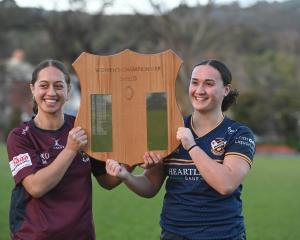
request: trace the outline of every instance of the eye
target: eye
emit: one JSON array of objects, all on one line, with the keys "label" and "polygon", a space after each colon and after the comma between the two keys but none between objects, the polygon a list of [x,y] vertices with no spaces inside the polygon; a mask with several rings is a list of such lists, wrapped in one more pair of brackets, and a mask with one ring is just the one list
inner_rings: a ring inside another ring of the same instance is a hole
[{"label": "eye", "polygon": [[216,83],[212,80],[209,80],[205,82],[207,86],[214,86],[215,84]]},{"label": "eye", "polygon": [[49,86],[48,85],[43,83],[44,84],[39,84],[39,88],[44,89],[45,89]]},{"label": "eye", "polygon": [[64,89],[64,84],[60,83],[56,84],[55,84],[54,88],[55,86],[55,89],[60,90]]},{"label": "eye", "polygon": [[190,83],[192,85],[197,85],[199,83],[197,82],[199,81],[195,80],[192,79]]}]

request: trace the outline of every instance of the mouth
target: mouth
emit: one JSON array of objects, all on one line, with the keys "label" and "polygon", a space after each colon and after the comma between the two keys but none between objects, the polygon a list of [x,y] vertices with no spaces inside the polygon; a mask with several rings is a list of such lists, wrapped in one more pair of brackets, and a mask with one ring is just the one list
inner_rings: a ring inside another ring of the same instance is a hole
[{"label": "mouth", "polygon": [[44,99],[45,102],[48,103],[52,104],[57,102],[57,100],[55,99]]},{"label": "mouth", "polygon": [[207,98],[205,97],[194,97],[194,101],[195,100],[198,102],[202,102],[207,100]]},{"label": "mouth", "polygon": [[56,99],[44,99],[44,101],[46,105],[46,106],[51,107],[53,107],[57,105],[55,104],[59,101]]}]

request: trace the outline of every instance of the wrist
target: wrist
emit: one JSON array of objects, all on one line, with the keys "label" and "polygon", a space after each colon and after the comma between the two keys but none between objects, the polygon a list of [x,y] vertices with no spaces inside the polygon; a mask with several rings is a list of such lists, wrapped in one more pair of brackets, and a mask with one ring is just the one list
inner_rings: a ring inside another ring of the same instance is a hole
[{"label": "wrist", "polygon": [[187,149],[187,151],[189,154],[191,150],[198,146],[196,143],[192,145]]},{"label": "wrist", "polygon": [[126,170],[125,169],[124,173],[120,174],[118,177],[121,181],[125,182],[128,181],[129,177],[130,178],[131,173]]},{"label": "wrist", "polygon": [[126,183],[130,182],[131,174],[129,173],[127,174],[119,177],[119,178],[123,183],[128,184]]},{"label": "wrist", "polygon": [[70,148],[65,148],[61,151],[70,156],[74,156],[72,157],[76,156],[76,155],[78,151],[75,150]]}]

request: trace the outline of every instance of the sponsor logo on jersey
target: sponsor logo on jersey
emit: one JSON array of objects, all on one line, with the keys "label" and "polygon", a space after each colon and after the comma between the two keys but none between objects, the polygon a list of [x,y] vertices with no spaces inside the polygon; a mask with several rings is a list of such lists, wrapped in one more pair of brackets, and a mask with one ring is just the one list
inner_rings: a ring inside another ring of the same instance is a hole
[{"label": "sponsor logo on jersey", "polygon": [[43,165],[47,164],[48,162],[47,161],[50,157],[50,156],[49,152],[43,152],[45,153],[40,153],[40,158]]},{"label": "sponsor logo on jersey", "polygon": [[230,135],[238,131],[236,130],[238,129],[233,129],[230,127],[228,127],[227,130],[228,134],[230,134]]},{"label": "sponsor logo on jersey", "polygon": [[55,149],[60,150],[58,149],[62,149],[65,147],[63,145],[59,144],[60,139],[54,139],[54,144],[53,149]]},{"label": "sponsor logo on jersey", "polygon": [[216,138],[218,139],[214,139],[211,143],[211,152],[215,155],[220,156],[224,154],[225,150],[226,141],[222,138]]},{"label": "sponsor logo on jersey", "polygon": [[173,168],[171,167],[167,169],[169,178],[179,180],[196,181],[200,180],[201,178],[201,176],[196,168],[188,168],[184,167],[182,168]]},{"label": "sponsor logo on jersey", "polygon": [[89,162],[90,160],[89,156],[83,152],[80,152],[80,153],[82,157],[82,161],[85,162]]},{"label": "sponsor logo on jersey", "polygon": [[255,149],[255,141],[251,138],[244,136],[240,136],[235,139],[235,144],[238,144],[244,146],[250,147],[250,148],[253,152]]},{"label": "sponsor logo on jersey", "polygon": [[29,126],[27,126],[23,129],[22,130],[22,135],[26,135],[27,131],[29,130]]},{"label": "sponsor logo on jersey", "polygon": [[28,153],[23,153],[25,154],[20,154],[17,156],[13,157],[13,158],[9,163],[12,174],[14,176],[21,170],[26,167],[32,165],[32,162],[30,157]]}]

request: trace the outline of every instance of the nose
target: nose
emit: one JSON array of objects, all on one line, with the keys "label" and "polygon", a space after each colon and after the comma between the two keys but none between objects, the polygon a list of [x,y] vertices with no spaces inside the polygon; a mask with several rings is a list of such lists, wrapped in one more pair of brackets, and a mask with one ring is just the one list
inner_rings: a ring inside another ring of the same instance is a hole
[{"label": "nose", "polygon": [[205,93],[205,91],[202,84],[199,84],[196,89],[195,91],[197,94],[201,94]]},{"label": "nose", "polygon": [[50,85],[48,89],[47,94],[52,96],[57,94],[56,93],[54,86]]}]

